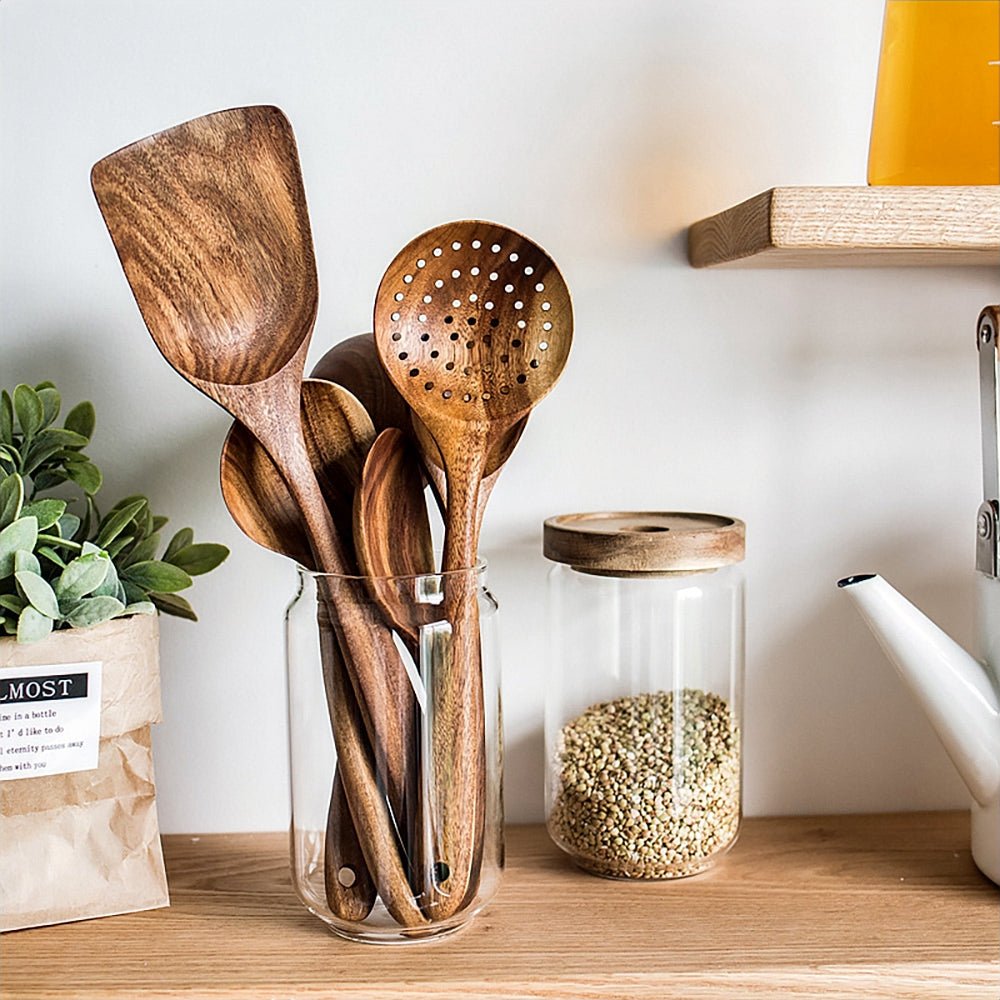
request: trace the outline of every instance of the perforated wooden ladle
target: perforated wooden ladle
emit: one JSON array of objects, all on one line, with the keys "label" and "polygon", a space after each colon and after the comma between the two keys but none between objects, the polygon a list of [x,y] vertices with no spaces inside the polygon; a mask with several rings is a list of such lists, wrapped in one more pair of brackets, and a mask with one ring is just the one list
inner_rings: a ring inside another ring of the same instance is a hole
[{"label": "perforated wooden ladle", "polygon": [[[572,341],[572,311],[568,289],[552,259],[532,241],[509,229],[489,222],[463,221],[439,226],[414,239],[398,254],[382,278],[375,304],[375,339],[380,359],[394,385],[431,434],[438,447],[446,473],[448,498],[443,565],[445,571],[474,566],[477,558],[479,489],[490,451],[549,392],[563,370]],[[434,706],[433,763],[439,843],[438,868],[448,876],[439,882],[439,915],[457,911],[475,891],[482,833],[485,773],[483,695],[479,664],[476,592],[472,574],[457,574],[447,588],[446,605],[452,626],[451,656],[435,672],[431,696]]]},{"label": "perforated wooden ladle", "polygon": [[[276,107],[258,106],[217,112],[145,138],[99,161],[92,170],[92,186],[137,303],[155,344],[174,369],[250,429],[277,465],[300,509],[317,566],[326,572],[344,574],[348,565],[309,461],[299,421],[300,382],[317,305],[317,282],[311,235],[296,146],[289,122]],[[391,664],[380,658],[381,645],[370,643],[374,622],[362,598],[345,594],[338,603],[337,632],[356,690],[376,692]],[[380,734],[392,754],[401,743],[401,733]],[[343,726],[337,740],[352,740],[352,732]],[[414,906],[410,921],[415,925],[424,921]]]}]

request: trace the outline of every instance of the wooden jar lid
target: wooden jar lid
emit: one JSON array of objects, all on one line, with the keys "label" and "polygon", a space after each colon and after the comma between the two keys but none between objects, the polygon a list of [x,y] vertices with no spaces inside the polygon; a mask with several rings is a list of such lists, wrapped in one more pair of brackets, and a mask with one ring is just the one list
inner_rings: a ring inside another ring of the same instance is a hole
[{"label": "wooden jar lid", "polygon": [[544,521],[543,552],[547,558],[591,573],[630,574],[699,571],[713,569],[742,561],[745,553],[745,523],[737,519],[713,514],[677,512],[596,512],[559,515]]}]

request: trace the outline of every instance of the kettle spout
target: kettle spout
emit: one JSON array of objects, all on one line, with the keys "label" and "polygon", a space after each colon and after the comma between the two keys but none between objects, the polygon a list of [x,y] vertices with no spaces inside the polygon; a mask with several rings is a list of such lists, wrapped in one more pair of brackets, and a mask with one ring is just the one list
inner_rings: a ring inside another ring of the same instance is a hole
[{"label": "kettle spout", "polygon": [[1000,700],[984,667],[879,576],[869,574],[844,578],[837,583],[853,600],[881,646],[922,707],[973,796],[983,806],[1000,797]]}]

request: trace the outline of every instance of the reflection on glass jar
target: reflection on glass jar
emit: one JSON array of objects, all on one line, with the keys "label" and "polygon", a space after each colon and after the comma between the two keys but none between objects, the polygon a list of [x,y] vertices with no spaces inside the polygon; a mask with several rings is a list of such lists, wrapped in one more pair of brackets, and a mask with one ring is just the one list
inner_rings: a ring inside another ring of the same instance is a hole
[{"label": "reflection on glass jar", "polygon": [[[503,865],[502,746],[497,605],[485,586],[485,565],[443,574],[384,578],[344,577],[299,570],[299,590],[287,611],[286,624],[292,813],[291,856],[293,885],[305,906],[341,936],[372,943],[405,943],[437,937],[465,926],[495,894]],[[482,711],[476,719],[471,696],[458,717],[446,707],[457,684],[464,693],[480,687]],[[453,736],[463,726],[475,726],[473,757],[456,749],[470,743]],[[463,651],[460,658],[453,640],[458,615],[465,615]],[[347,653],[362,628],[365,664]],[[375,663],[378,676],[362,676]],[[456,809],[465,824],[456,828]]]},{"label": "reflection on glass jar", "polygon": [[647,512],[571,515],[549,519],[545,525],[545,555],[558,563],[550,572],[551,674],[546,703],[546,809],[548,829],[554,841],[584,869],[606,877],[660,879],[690,875],[709,869],[735,842],[741,818],[742,695],[744,647],[742,560],[745,534],[742,522],[712,515]]},{"label": "reflection on glass jar", "polygon": [[1000,0],[887,0],[886,4],[868,163],[868,183],[875,185],[986,185],[1000,182]]}]

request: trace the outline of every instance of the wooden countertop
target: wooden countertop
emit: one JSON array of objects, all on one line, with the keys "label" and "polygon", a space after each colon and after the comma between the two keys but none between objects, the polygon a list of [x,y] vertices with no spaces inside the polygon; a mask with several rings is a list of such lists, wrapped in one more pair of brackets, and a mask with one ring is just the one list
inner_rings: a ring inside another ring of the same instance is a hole
[{"label": "wooden countertop", "polygon": [[718,869],[703,876],[671,883],[624,883],[601,880],[578,872],[548,840],[541,826],[508,829],[508,868],[499,895],[467,931],[439,942],[398,947],[364,946],[340,940],[303,909],[290,888],[285,834],[164,837],[173,905],[161,910],[6,934],[0,942],[0,995],[6,1000],[140,1000],[250,998],[254,1000],[398,1000],[460,998],[651,998],[834,997],[959,999],[1000,997],[1000,891],[976,871],[968,850],[968,819],[964,813],[918,813],[874,816],[831,816],[747,820],[735,849]]}]

